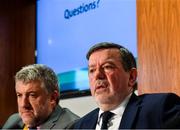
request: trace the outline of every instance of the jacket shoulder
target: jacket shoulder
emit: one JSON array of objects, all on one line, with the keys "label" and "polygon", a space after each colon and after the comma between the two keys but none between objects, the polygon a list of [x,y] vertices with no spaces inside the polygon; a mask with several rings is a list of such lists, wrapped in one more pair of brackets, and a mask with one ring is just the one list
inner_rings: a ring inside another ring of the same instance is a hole
[{"label": "jacket shoulder", "polygon": [[138,96],[143,102],[144,103],[149,103],[147,104],[152,103],[156,103],[161,102],[161,103],[165,102],[169,102],[173,103],[176,102],[174,103],[178,102],[176,103],[180,102],[180,97],[177,95],[173,93],[155,93],[153,94],[143,94],[139,96]]},{"label": "jacket shoulder", "polygon": [[77,115],[67,108],[62,108],[62,112],[60,116],[61,119],[61,117],[66,118],[67,121],[71,121],[79,119],[79,116]]},{"label": "jacket shoulder", "polygon": [[3,127],[1,128],[6,129],[11,129],[16,128],[14,129],[18,128],[22,128],[23,122],[22,124],[22,119],[20,117],[18,113],[15,113],[11,115],[5,123]]},{"label": "jacket shoulder", "polygon": [[88,113],[84,116],[78,120],[74,123],[72,128],[77,129],[85,128],[89,128],[92,127],[92,129],[94,125],[97,121],[98,117],[99,108],[97,108],[92,111]]},{"label": "jacket shoulder", "polygon": [[[143,118],[144,122],[145,122],[149,123],[151,127],[153,126],[159,128],[180,128],[180,97],[177,95],[173,93],[157,93],[155,94],[145,94],[138,96],[141,100],[141,111],[139,117]],[[148,116],[148,121],[144,121],[147,119]]]},{"label": "jacket shoulder", "polygon": [[60,129],[69,128],[70,125],[78,119],[79,119],[79,116],[74,113],[67,108],[61,108],[60,106],[60,111],[56,114],[58,114],[58,118],[55,124],[57,124],[52,128],[57,129],[55,128],[59,129],[62,128]]}]

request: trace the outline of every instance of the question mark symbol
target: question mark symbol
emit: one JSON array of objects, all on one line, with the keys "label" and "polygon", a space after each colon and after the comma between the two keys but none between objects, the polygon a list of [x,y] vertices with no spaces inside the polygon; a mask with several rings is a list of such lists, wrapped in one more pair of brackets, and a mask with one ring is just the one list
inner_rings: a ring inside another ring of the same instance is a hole
[{"label": "question mark symbol", "polygon": [[99,4],[100,0],[97,0],[97,7],[99,7]]}]

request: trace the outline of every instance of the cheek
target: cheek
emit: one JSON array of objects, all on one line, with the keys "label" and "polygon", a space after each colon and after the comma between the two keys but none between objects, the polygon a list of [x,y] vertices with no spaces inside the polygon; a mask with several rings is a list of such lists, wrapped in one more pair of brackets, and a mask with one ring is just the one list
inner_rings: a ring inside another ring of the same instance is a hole
[{"label": "cheek", "polygon": [[114,82],[114,90],[117,90],[118,92],[122,92],[126,90],[127,88],[128,90],[128,78],[123,76],[120,77],[122,78],[116,78]]},{"label": "cheek", "polygon": [[35,111],[39,111],[39,109],[42,105],[42,102],[32,102],[30,103],[31,105],[34,110]]},{"label": "cheek", "polygon": [[20,106],[21,105],[19,100],[17,98],[17,103],[19,108]]},{"label": "cheek", "polygon": [[89,83],[91,87],[93,85],[93,81],[94,79],[93,78],[89,76]]},{"label": "cheek", "polygon": [[119,77],[113,74],[108,74],[107,77],[108,83],[109,81],[110,86],[114,86],[116,85],[120,82],[119,79],[120,81]]},{"label": "cheek", "polygon": [[91,78],[89,78],[89,83],[92,96],[93,94],[94,96],[95,85],[95,81]]},{"label": "cheek", "polygon": [[35,115],[40,115],[49,113],[46,111],[50,111],[49,110],[50,105],[48,101],[47,102],[43,100],[44,101],[38,102],[40,103],[35,103],[32,105],[34,110]]},{"label": "cheek", "polygon": [[112,85],[111,89],[115,90],[115,91],[124,86],[125,88],[125,85],[126,79],[124,78],[120,75],[108,75],[107,78],[108,76],[108,81],[110,85],[111,87]]},{"label": "cheek", "polygon": [[44,99],[40,98],[39,98],[35,100],[33,100],[30,102],[31,106],[35,109],[39,109],[41,107],[45,105],[46,101],[45,97]]}]

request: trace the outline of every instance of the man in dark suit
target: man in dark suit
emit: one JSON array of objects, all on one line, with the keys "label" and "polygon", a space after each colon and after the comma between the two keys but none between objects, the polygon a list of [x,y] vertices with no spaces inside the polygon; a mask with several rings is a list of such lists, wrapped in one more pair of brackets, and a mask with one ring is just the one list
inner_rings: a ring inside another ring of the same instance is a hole
[{"label": "man in dark suit", "polygon": [[88,73],[90,85],[91,93],[95,99],[99,107],[86,115],[77,121],[71,128],[78,129],[97,129],[95,130],[104,129],[111,129],[111,130],[124,128],[129,129],[135,129],[142,128],[146,129],[155,128],[180,128],[180,97],[174,94],[170,93],[147,94],[136,96],[134,92],[137,86],[136,80],[137,76],[136,62],[134,57],[131,52],[122,46],[112,43],[104,42],[95,45],[91,47],[87,54],[87,58],[89,61],[88,65],[89,73]]},{"label": "man in dark suit", "polygon": [[79,118],[79,117],[66,108],[63,108],[58,105],[59,101],[60,94],[59,93],[58,81],[55,72],[50,68],[44,65],[38,64],[33,64],[35,65],[31,65],[23,67],[20,71],[16,73],[15,80],[15,88],[17,96],[18,108],[19,113],[13,114],[6,122],[3,127],[3,129],[63,129],[68,128],[69,125]]}]

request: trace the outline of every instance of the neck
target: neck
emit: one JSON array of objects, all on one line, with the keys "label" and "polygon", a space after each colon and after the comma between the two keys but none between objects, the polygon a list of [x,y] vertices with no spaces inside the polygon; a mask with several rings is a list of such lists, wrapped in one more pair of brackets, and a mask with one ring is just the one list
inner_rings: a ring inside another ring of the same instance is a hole
[{"label": "neck", "polygon": [[119,101],[120,102],[115,102],[114,105],[111,101],[111,103],[103,104],[99,104],[100,109],[103,111],[110,111],[115,109],[119,106],[122,105],[127,104],[129,100],[131,95],[133,94],[131,93],[130,93],[124,97],[123,100]]}]

